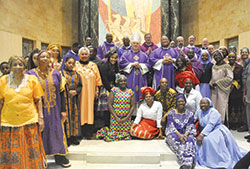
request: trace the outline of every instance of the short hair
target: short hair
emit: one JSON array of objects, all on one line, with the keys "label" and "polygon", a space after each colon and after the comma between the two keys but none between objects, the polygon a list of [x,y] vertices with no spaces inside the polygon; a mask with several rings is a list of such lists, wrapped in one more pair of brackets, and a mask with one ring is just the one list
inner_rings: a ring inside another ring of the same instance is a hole
[{"label": "short hair", "polygon": [[8,64],[8,62],[4,61],[2,63],[1,61],[0,68],[1,69],[3,68],[1,67],[5,64],[9,65]]},{"label": "short hair", "polygon": [[147,33],[144,35],[144,39],[147,35],[150,35],[151,38],[153,36],[149,33]]},{"label": "short hair", "polygon": [[180,59],[186,67],[187,63],[187,61],[185,57],[181,56],[179,57],[177,57],[176,62],[178,58],[179,59]]},{"label": "short hair", "polygon": [[79,42],[75,42],[74,44],[73,42],[72,48],[75,48],[79,46],[81,44]]},{"label": "short hair", "polygon": [[94,52],[97,52],[97,48],[93,46],[88,46],[88,49],[93,48]]},{"label": "short hair", "polygon": [[8,63],[11,69],[14,62],[15,61],[20,60],[24,65],[25,66],[26,65],[25,62],[24,58],[21,56],[11,56],[9,59]]},{"label": "short hair", "polygon": [[89,49],[86,47],[81,47],[78,52],[78,55],[80,55],[81,51],[85,50],[89,53],[87,54],[90,54]]},{"label": "short hair", "polygon": [[239,51],[242,52],[243,50],[247,50],[248,54],[249,52],[249,48],[245,47],[244,47]]}]

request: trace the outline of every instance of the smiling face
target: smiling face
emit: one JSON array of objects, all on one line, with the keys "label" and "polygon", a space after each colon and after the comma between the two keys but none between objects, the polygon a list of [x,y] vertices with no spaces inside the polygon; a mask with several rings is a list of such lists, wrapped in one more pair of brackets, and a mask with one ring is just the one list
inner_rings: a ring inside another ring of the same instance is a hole
[{"label": "smiling face", "polygon": [[117,54],[113,54],[110,58],[109,60],[112,65],[113,65],[117,62],[118,56]]},{"label": "smiling face", "polygon": [[37,61],[38,57],[37,59],[38,53],[36,53],[32,56],[32,60],[35,66],[38,66],[38,59]]},{"label": "smiling face", "polygon": [[192,34],[188,39],[188,42],[192,47],[195,43],[195,38]]},{"label": "smiling face", "polygon": [[11,72],[14,72],[12,73],[18,75],[19,74],[23,74],[25,69],[25,65],[21,60],[17,59],[16,61],[15,59],[11,65]]},{"label": "smiling face", "polygon": [[2,64],[1,69],[2,74],[5,75],[10,73],[10,68],[8,63],[4,63],[6,64]]},{"label": "smiling face", "polygon": [[134,51],[138,51],[140,47],[140,43],[138,42],[132,42],[132,48]]},{"label": "smiling face", "polygon": [[221,63],[219,62],[223,61],[224,57],[225,56],[223,56],[219,53],[218,52],[214,54],[214,58],[217,63]]},{"label": "smiling face", "polygon": [[182,110],[185,109],[185,105],[186,103],[184,99],[183,98],[179,98],[177,101],[176,105],[178,110]]},{"label": "smiling face", "polygon": [[168,90],[168,80],[166,78],[162,78],[160,81],[159,86],[160,86],[160,90],[163,91],[163,92]]},{"label": "smiling face", "polygon": [[191,59],[193,58],[195,54],[193,49],[189,49],[187,53],[188,58]]},{"label": "smiling face", "polygon": [[71,69],[72,71],[75,65],[75,60],[73,58],[69,58],[71,59],[68,59],[65,63],[66,68],[71,71]]},{"label": "smiling face", "polygon": [[151,104],[153,101],[153,95],[152,97],[150,93],[149,93],[144,97],[146,98],[144,98],[146,103],[149,104]]},{"label": "smiling face", "polygon": [[146,34],[144,38],[145,42],[148,44],[152,43],[151,42],[152,36],[150,34]]},{"label": "smiling face", "polygon": [[106,35],[106,41],[109,43],[111,43],[113,39],[113,38],[112,34],[108,33]]},{"label": "smiling face", "polygon": [[184,67],[184,63],[181,58],[177,58],[176,61],[176,65],[178,68],[179,69],[183,68]]},{"label": "smiling face", "polygon": [[120,89],[126,89],[127,81],[128,80],[124,77],[120,78],[120,80],[118,81],[118,85]]},{"label": "smiling face", "polygon": [[43,52],[38,58],[38,65],[47,65],[48,66],[50,62],[50,56],[47,52]]},{"label": "smiling face", "polygon": [[84,62],[88,61],[89,57],[88,51],[86,50],[81,50],[80,54],[79,57],[80,55],[80,60]]},{"label": "smiling face", "polygon": [[246,59],[248,58],[249,54],[247,50],[248,49],[244,49],[242,50],[241,51],[241,59],[245,60]]},{"label": "smiling face", "polygon": [[209,56],[208,57],[208,53],[202,53],[202,57],[201,55],[202,61],[207,61]]},{"label": "smiling face", "polygon": [[193,86],[193,85],[192,81],[188,79],[188,81],[187,79],[185,83],[184,84],[184,88],[187,93],[188,93],[192,90]]},{"label": "smiling face", "polygon": [[208,100],[206,99],[202,99],[200,102],[200,107],[203,112],[207,111],[210,107],[210,104]]},{"label": "smiling face", "polygon": [[170,42],[167,36],[162,36],[161,41],[161,46],[164,47],[168,47],[170,43]]}]

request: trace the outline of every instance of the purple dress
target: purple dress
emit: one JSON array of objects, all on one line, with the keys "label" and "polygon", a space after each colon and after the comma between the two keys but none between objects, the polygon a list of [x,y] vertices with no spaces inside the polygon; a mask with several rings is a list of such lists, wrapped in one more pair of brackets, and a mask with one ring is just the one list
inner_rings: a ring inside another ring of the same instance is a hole
[{"label": "purple dress", "polygon": [[109,43],[106,41],[104,41],[104,43],[98,47],[97,53],[97,57],[101,58],[99,59],[104,59],[104,57],[106,54],[110,49],[111,47],[112,49],[112,47],[116,49],[117,52],[118,48],[113,42]]},{"label": "purple dress", "polygon": [[44,129],[42,133],[42,138],[45,151],[46,155],[59,155],[59,154],[63,155],[67,153],[67,145],[63,144],[66,143],[66,142],[61,120],[61,104],[60,87],[62,79],[61,74],[55,69],[49,72],[49,73],[46,79],[41,78],[38,73],[36,69],[32,69],[27,72],[27,74],[34,75],[37,77],[42,87],[44,92],[43,107],[44,125]]},{"label": "purple dress", "polygon": [[147,52],[148,48],[151,47],[152,51],[153,51],[159,47],[152,42],[151,43],[150,45],[147,45],[145,41],[141,46],[140,49],[141,47],[141,51],[145,52],[143,53]]},{"label": "purple dress", "polygon": [[[195,144],[196,140],[195,135],[196,135],[196,131],[194,123],[193,124],[194,118],[193,113],[187,110],[186,110],[184,114],[177,113],[177,109],[173,109],[169,112],[168,116],[168,120],[165,133],[166,135],[166,142],[170,148],[177,156],[178,163],[182,166],[183,165],[192,166],[194,161],[195,153]],[[181,132],[179,133],[183,134],[187,131],[190,133],[185,144],[182,144],[182,143],[176,133],[176,131]]]},{"label": "purple dress", "polygon": [[[121,70],[127,73],[127,88],[132,89],[134,93],[135,98],[135,102],[138,102],[141,94],[140,91],[141,87],[147,86],[147,83],[146,74],[148,71],[150,66],[149,65],[149,59],[147,55],[143,52],[142,51],[136,52],[134,52],[131,50],[122,55],[120,62],[120,66]],[[132,62],[133,64],[134,62],[138,62],[141,66],[141,68],[139,69],[131,66]]]},{"label": "purple dress", "polygon": [[149,57],[150,59],[150,65],[153,67],[154,71],[153,88],[157,89],[158,86],[161,79],[162,78],[167,78],[168,80],[168,84],[170,89],[171,88],[175,89],[175,83],[174,78],[175,80],[174,68],[173,64],[165,65],[162,64],[162,58],[163,60],[166,56],[167,57],[177,58],[177,54],[175,50],[169,47],[170,48],[164,48],[160,47],[151,53]]}]

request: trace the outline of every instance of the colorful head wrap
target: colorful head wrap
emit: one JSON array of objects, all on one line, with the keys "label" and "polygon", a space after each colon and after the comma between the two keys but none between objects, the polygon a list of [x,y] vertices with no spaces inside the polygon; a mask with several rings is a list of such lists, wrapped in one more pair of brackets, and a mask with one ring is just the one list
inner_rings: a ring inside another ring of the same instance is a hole
[{"label": "colorful head wrap", "polygon": [[191,80],[194,86],[195,86],[200,83],[200,82],[193,72],[189,71],[184,71],[182,72],[177,75],[176,75],[175,79],[176,83],[180,86],[178,87],[184,88],[184,85],[187,80]]},{"label": "colorful head wrap", "polygon": [[231,49],[235,49],[235,54],[237,52],[237,48],[234,46],[230,46],[229,49],[229,53]]},{"label": "colorful head wrap", "polygon": [[57,44],[49,44],[47,48],[47,50],[49,50],[58,49],[60,53],[61,56],[62,54],[62,50],[61,45]]},{"label": "colorful head wrap", "polygon": [[176,96],[176,103],[181,97],[186,103],[186,98],[184,94],[180,93]]},{"label": "colorful head wrap", "polygon": [[154,89],[150,87],[142,87],[140,91],[142,96],[142,99],[144,99],[147,94],[151,94],[149,95],[154,96],[156,92],[155,89]]},{"label": "colorful head wrap", "polygon": [[225,56],[223,54],[220,50],[216,49],[213,53],[213,59],[215,55],[218,54],[222,56],[223,57]]},{"label": "colorful head wrap", "polygon": [[119,80],[123,78],[127,79],[125,75],[118,73],[115,75],[115,83],[118,84]]},{"label": "colorful head wrap", "polygon": [[225,50],[226,52],[226,54],[225,57],[223,53],[222,53],[224,57],[225,58],[228,54],[228,52],[227,47],[223,46],[221,46],[220,45],[219,50]]}]

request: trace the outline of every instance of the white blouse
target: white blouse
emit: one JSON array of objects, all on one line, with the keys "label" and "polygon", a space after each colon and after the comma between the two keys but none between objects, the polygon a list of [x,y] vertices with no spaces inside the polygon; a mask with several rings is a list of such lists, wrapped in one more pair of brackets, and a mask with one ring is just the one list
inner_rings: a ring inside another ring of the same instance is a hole
[{"label": "white blouse", "polygon": [[134,122],[135,124],[139,124],[141,120],[142,117],[145,118],[149,119],[154,120],[157,122],[157,128],[161,128],[162,126],[161,127],[162,110],[163,109],[161,103],[157,101],[154,101],[152,107],[149,107],[145,101],[143,101],[143,102],[140,106],[137,112],[137,114],[136,118]]},{"label": "white blouse", "polygon": [[188,98],[184,92],[184,94],[186,98],[187,102],[186,101],[186,106],[185,106],[187,110],[191,111],[194,114],[195,122],[197,118],[197,112],[200,108],[200,101],[202,98],[202,96],[200,92],[194,89],[191,89],[190,94],[189,92]]}]

